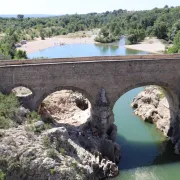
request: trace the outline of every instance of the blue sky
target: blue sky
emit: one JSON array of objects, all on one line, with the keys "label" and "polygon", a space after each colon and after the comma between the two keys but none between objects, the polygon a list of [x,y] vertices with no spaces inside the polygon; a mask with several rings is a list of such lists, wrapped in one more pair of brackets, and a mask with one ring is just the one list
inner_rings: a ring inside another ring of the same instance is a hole
[{"label": "blue sky", "polygon": [[115,9],[141,10],[147,9],[151,9],[155,7],[164,7],[165,5],[174,6],[180,6],[180,0],[0,0],[1,1],[0,10],[0,14],[20,14],[18,13],[27,14],[69,14],[78,13],[99,12],[103,12],[108,10],[111,11]]}]

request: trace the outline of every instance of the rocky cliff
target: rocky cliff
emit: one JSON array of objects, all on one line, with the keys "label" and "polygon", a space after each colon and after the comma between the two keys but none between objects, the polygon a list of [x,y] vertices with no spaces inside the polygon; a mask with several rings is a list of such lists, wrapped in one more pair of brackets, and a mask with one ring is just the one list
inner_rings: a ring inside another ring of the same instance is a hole
[{"label": "rocky cliff", "polygon": [[145,121],[150,123],[154,123],[159,130],[162,131],[165,136],[170,138],[173,144],[175,144],[175,152],[176,154],[180,154],[180,116],[176,117],[174,112],[173,110],[173,106],[170,101],[166,98],[165,93],[161,87],[155,86],[148,86],[134,98],[131,104],[131,105],[134,109],[134,113],[139,116]]},{"label": "rocky cliff", "polygon": [[115,143],[107,133],[99,134],[98,130],[90,125],[91,119],[91,108],[88,100],[81,95],[81,94],[70,91],[63,91],[60,93],[56,93],[45,99],[40,110],[41,118],[37,115],[22,107],[18,108],[14,114],[14,119],[16,125],[8,129],[0,129],[0,168],[6,175],[6,180],[42,180],[49,179],[53,180],[60,179],[75,180],[73,179],[86,180],[98,180],[103,178],[117,176],[119,171],[117,164],[119,162],[121,154],[119,145]]},{"label": "rocky cliff", "polygon": [[154,123],[158,129],[162,131],[166,137],[170,128],[170,122],[173,117],[172,118],[172,113],[169,108],[169,104],[166,97],[164,96],[163,91],[159,88],[161,87],[153,86],[148,86],[150,87],[146,87],[142,92],[138,94],[138,96],[134,98],[132,103],[131,104],[131,105],[134,109],[134,113],[139,116],[145,121],[149,122],[150,123]]}]

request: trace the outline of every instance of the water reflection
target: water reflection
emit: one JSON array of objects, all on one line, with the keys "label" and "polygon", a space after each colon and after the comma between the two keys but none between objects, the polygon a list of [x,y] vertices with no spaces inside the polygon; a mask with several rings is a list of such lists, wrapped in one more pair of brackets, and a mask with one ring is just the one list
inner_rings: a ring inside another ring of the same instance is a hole
[{"label": "water reflection", "polygon": [[124,43],[125,45],[125,40],[124,38],[117,42],[109,44],[69,44],[62,46],[56,46],[52,47],[42,50],[29,54],[28,55],[29,58],[47,57],[50,58],[59,58],[74,57],[78,57],[97,56],[114,56],[121,55],[121,56],[125,55],[136,54],[136,55],[141,54],[149,54],[146,52],[142,51],[138,51],[125,48]]},{"label": "water reflection", "polygon": [[118,45],[110,44],[102,44],[104,45],[100,44],[95,44],[95,47],[99,50],[102,55],[110,54],[114,55],[112,54],[116,54],[116,53],[119,48],[119,46]]}]

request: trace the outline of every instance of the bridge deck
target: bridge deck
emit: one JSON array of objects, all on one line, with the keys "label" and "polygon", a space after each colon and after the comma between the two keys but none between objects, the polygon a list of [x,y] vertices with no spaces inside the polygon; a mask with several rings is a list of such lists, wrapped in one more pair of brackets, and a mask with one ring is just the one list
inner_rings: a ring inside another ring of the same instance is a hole
[{"label": "bridge deck", "polygon": [[81,62],[106,61],[127,61],[144,60],[163,60],[168,59],[170,60],[175,59],[179,59],[180,61],[180,54],[174,54],[172,55],[139,55],[121,56],[99,56],[87,57],[69,58],[64,58],[46,59],[41,59],[23,60],[4,60],[0,61],[0,66],[11,65],[35,64],[39,64],[54,63],[72,62]]}]

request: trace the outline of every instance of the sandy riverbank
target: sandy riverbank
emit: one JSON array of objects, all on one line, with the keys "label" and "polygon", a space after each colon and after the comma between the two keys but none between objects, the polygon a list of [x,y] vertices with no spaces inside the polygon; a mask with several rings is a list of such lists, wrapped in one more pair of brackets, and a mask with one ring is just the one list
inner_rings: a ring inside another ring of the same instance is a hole
[{"label": "sandy riverbank", "polygon": [[164,49],[165,51],[165,46],[159,39],[155,38],[146,38],[144,41],[138,44],[132,45],[125,45],[126,48],[137,50],[144,51],[152,53],[163,54]]},{"label": "sandy riverbank", "polygon": [[35,40],[27,42],[27,44],[23,45],[21,45],[23,46],[17,49],[19,49],[27,52],[27,54],[35,52],[41,50],[51,47],[55,46],[59,46],[63,44],[91,44],[95,43],[94,39],[96,36],[97,35],[87,32],[84,35],[81,31],[81,34],[76,33],[76,34],[63,35],[50,38],[46,38],[45,40],[41,40],[41,38],[36,38]]},{"label": "sandy riverbank", "polygon": [[[97,33],[95,34],[93,34],[89,32],[85,34],[81,32],[81,33],[72,34],[68,35],[63,35],[50,38],[46,38],[45,40],[41,40],[40,38],[35,39],[34,41],[30,41],[26,44],[19,48],[18,49],[22,50],[27,52],[27,54],[42,50],[47,48],[55,46],[59,46],[62,44],[92,44],[97,43],[94,41],[94,37],[95,39]],[[146,38],[144,41],[138,44],[132,45],[125,45],[126,48],[143,51],[147,51],[148,52],[162,54],[165,49],[165,45],[158,39],[154,38]]]}]

